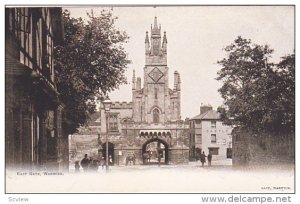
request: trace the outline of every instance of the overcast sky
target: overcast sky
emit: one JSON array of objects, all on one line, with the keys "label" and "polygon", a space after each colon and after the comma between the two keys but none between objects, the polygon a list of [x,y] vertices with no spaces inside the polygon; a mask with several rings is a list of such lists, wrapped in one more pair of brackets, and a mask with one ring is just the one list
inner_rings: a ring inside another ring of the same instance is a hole
[{"label": "overcast sky", "polygon": [[[145,64],[145,52],[144,47],[145,32],[150,31],[150,27],[154,20],[155,15],[158,19],[158,24],[161,24],[162,32],[166,30],[168,42],[169,87],[173,89],[173,74],[176,69],[181,74],[182,118],[196,116],[199,112],[201,103],[213,105],[214,109],[223,104],[223,100],[217,90],[222,86],[221,82],[216,81],[217,72],[221,67],[216,63],[227,55],[223,49],[227,45],[231,44],[238,35],[250,39],[257,44],[267,44],[275,50],[272,58],[273,62],[278,62],[282,56],[292,53],[294,49],[294,7],[290,6],[191,6],[187,7],[114,7],[113,10],[114,15],[120,17],[116,22],[117,27],[127,32],[130,37],[129,42],[124,46],[128,53],[128,57],[132,62],[128,67],[126,74],[129,84],[123,85],[117,90],[110,94],[111,101],[132,101],[131,90],[132,70],[136,69],[136,76],[141,76],[143,81],[143,68]],[[73,17],[81,17],[85,18],[86,14],[92,8],[78,8],[69,8]],[[98,9],[103,9],[94,7],[94,13]]]}]

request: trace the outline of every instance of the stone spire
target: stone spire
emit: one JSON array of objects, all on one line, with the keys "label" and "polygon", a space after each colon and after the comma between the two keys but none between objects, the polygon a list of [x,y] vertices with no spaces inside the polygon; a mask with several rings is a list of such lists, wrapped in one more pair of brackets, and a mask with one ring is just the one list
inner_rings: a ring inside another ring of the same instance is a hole
[{"label": "stone spire", "polygon": [[150,48],[151,46],[150,54],[153,55],[158,56],[161,52],[161,28],[158,28],[157,19],[156,15],[154,19],[154,24],[153,29],[151,24],[151,44]]},{"label": "stone spire", "polygon": [[148,31],[146,31],[145,44],[145,52],[147,55],[150,51],[150,43],[148,33]]},{"label": "stone spire", "polygon": [[163,41],[162,44],[162,48],[165,53],[167,50],[167,42],[166,31],[164,31]]},{"label": "stone spire", "polygon": [[181,82],[180,75],[178,71],[175,71],[174,74],[174,90],[180,91],[181,89],[181,85],[180,87]]},{"label": "stone spire", "polygon": [[180,75],[178,72],[177,86],[177,90],[180,91],[181,89],[181,80]]},{"label": "stone spire", "polygon": [[167,44],[167,42],[166,31],[164,31],[163,42],[163,43]]},{"label": "stone spire", "polygon": [[154,24],[153,29],[151,24],[151,35],[160,35],[160,28],[158,26],[157,22],[157,18],[155,15],[154,22]]},{"label": "stone spire", "polygon": [[141,77],[137,77],[136,84],[136,89],[139,90],[141,89]]},{"label": "stone spire", "polygon": [[149,40],[148,31],[146,31],[145,43],[148,43],[148,45],[150,41]]},{"label": "stone spire", "polygon": [[178,71],[175,71],[174,74],[174,86],[173,90],[177,90],[178,79],[177,75],[178,77]]},{"label": "stone spire", "polygon": [[154,22],[154,30],[155,28],[158,29],[157,21],[157,17],[155,15]]}]

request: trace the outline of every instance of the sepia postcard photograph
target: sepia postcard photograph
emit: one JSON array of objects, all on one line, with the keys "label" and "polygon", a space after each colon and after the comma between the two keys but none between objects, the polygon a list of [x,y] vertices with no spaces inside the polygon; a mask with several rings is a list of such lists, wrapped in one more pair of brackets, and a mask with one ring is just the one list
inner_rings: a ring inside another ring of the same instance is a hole
[{"label": "sepia postcard photograph", "polygon": [[[295,194],[295,5],[50,5],[5,5],[5,139],[5,194],[68,193],[98,194],[123,193],[147,194],[152,193],[210,194]],[[273,202],[285,202],[286,195]]]}]

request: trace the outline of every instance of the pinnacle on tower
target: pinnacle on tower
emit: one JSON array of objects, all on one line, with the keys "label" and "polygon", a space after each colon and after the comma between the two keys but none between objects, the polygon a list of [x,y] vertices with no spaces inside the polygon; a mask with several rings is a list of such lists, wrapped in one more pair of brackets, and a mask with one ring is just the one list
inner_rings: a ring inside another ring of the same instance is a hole
[{"label": "pinnacle on tower", "polygon": [[148,54],[149,54],[150,50],[150,43],[148,33],[148,31],[146,31],[145,44],[145,53]]},{"label": "pinnacle on tower", "polygon": [[167,43],[166,31],[164,31],[163,42],[163,43]]},{"label": "pinnacle on tower", "polygon": [[166,53],[167,51],[167,42],[166,31],[164,31],[164,33],[162,45],[163,52]]},{"label": "pinnacle on tower", "polygon": [[157,21],[157,17],[155,15],[154,22],[154,30],[155,28],[158,29]]},{"label": "pinnacle on tower", "polygon": [[154,19],[154,25],[152,29],[152,23],[151,26],[151,34],[154,35],[160,35],[160,28],[158,28],[157,19],[156,15]]},{"label": "pinnacle on tower", "polygon": [[174,90],[177,90],[178,79],[177,75],[178,77],[178,71],[175,71],[174,74]]},{"label": "pinnacle on tower", "polygon": [[181,89],[181,80],[179,72],[178,75],[177,86],[177,90],[180,91]]},{"label": "pinnacle on tower", "polygon": [[150,41],[149,40],[148,31],[146,31],[145,43],[149,43]]},{"label": "pinnacle on tower", "polygon": [[180,91],[181,89],[180,85],[181,83],[180,75],[178,71],[175,71],[174,74],[174,90]]},{"label": "pinnacle on tower", "polygon": [[141,90],[141,77],[137,77],[136,84],[136,88],[137,90]]}]

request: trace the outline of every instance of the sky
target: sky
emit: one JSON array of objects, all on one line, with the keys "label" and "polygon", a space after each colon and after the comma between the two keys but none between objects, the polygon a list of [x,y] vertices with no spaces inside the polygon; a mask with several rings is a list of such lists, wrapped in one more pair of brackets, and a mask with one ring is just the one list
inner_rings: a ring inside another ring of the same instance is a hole
[{"label": "sky", "polygon": [[[225,46],[229,45],[239,36],[249,39],[254,43],[263,45],[267,43],[274,51],[271,60],[276,63],[280,60],[280,57],[293,53],[294,47],[294,7],[290,6],[174,6],[124,7],[113,7],[113,15],[119,17],[115,25],[121,30],[126,31],[130,38],[128,43],[124,45],[125,49],[128,54],[128,59],[132,61],[128,66],[126,73],[128,85],[121,85],[119,89],[109,94],[112,101],[132,101],[131,88],[132,73],[134,68],[136,72],[136,77],[141,76],[143,85],[143,68],[145,64],[145,47],[144,43],[146,30],[150,32],[150,27],[154,22],[154,17],[157,16],[158,24],[161,24],[162,32],[166,31],[168,42],[169,87],[173,88],[174,71],[177,70],[181,76],[181,111],[182,119],[187,117],[191,118],[199,114],[201,104],[207,104],[212,105],[214,109],[223,104],[223,100],[217,90],[222,86],[222,83],[216,80],[217,72],[222,68],[216,62],[226,57]],[[69,9],[72,17],[86,17],[86,12],[91,10],[92,7],[74,7]],[[102,7],[93,7],[94,13],[104,8]]]}]

